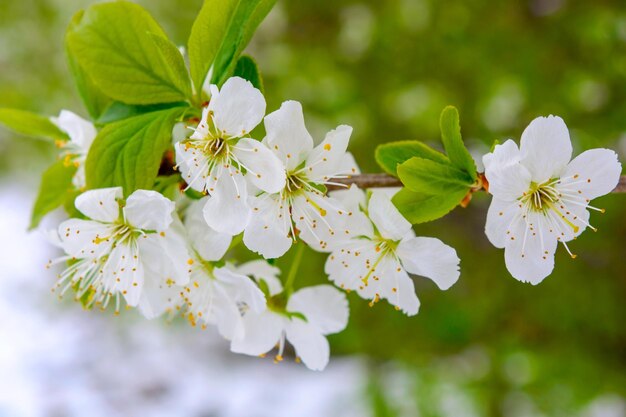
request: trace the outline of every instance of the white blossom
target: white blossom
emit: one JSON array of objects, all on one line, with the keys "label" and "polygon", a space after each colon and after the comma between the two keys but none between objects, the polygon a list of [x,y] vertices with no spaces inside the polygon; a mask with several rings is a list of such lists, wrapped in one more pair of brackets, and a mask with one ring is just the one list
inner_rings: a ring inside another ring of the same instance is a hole
[{"label": "white blossom", "polygon": [[243,321],[243,314],[248,311],[252,314],[259,314],[266,310],[266,301],[263,293],[252,279],[238,272],[236,268],[229,265],[218,267],[200,258],[196,258],[190,267],[191,275],[190,284],[179,293],[185,307],[185,317],[194,327],[199,321],[204,329],[208,325],[216,325],[220,334],[228,340],[243,337],[244,330]]},{"label": "white blossom", "polygon": [[97,130],[91,122],[84,119],[72,112],[67,110],[62,110],[58,117],[51,118],[52,122],[68,135],[70,139],[69,141],[57,141],[57,145],[63,150],[62,155],[66,166],[73,165],[78,168],[73,180],[73,184],[79,189],[83,189],[86,185],[85,174],[85,161],[90,147],[97,134]]},{"label": "white blossom", "polygon": [[358,172],[352,155],[346,152],[352,128],[343,124],[328,133],[322,143],[314,147],[312,138],[306,128],[300,103],[293,101],[288,101],[283,103],[280,109],[265,117],[265,126],[267,134],[263,142],[284,164],[287,174],[287,179],[283,188],[274,192],[263,192],[256,196],[250,198],[254,214],[244,232],[244,242],[247,247],[267,258],[276,258],[282,256],[291,246],[294,239],[299,237],[313,248],[321,251],[330,250],[332,242],[348,214],[338,201],[325,195],[325,185],[333,185],[332,178],[349,176]]},{"label": "white blossom", "polygon": [[250,269],[264,271],[272,267],[268,265],[260,265],[255,261],[242,265],[240,269],[228,264],[217,268],[215,261],[220,261],[228,249],[232,239],[231,235],[218,232],[209,227],[204,220],[202,210],[209,196],[192,203],[186,211],[184,223],[192,256],[189,262],[190,283],[183,289],[178,289],[179,294],[177,306],[184,311],[184,317],[195,327],[199,322],[203,329],[208,325],[216,325],[221,335],[230,340],[242,332],[242,311],[248,309],[256,313],[260,313],[266,309],[265,296],[253,279],[248,277]]},{"label": "white blossom", "polygon": [[69,261],[70,265],[59,277],[57,288],[61,296],[71,288],[75,291],[76,299],[81,299],[88,306],[97,305],[104,309],[110,301],[114,300],[116,312],[120,310],[120,297],[124,298],[129,306],[139,306],[143,314],[150,318],[160,314],[161,303],[155,305],[152,295],[160,286],[185,285],[189,279],[187,262],[189,258],[184,239],[173,216],[174,203],[155,191],[136,190],[124,202],[121,187],[88,190],[75,199],[76,208],[89,219],[69,219],[60,224],[58,230],[61,246],[67,255],[52,262]]},{"label": "white blossom", "polygon": [[352,213],[349,226],[351,230],[350,236],[335,248],[326,262],[325,269],[331,281],[346,290],[355,290],[361,297],[371,300],[370,307],[381,299],[385,299],[409,316],[417,314],[420,303],[415,293],[414,284],[408,273],[431,278],[440,289],[445,290],[452,286],[459,278],[459,260],[454,249],[446,245],[437,239],[428,237],[416,237],[409,223],[393,205],[387,192],[379,190],[373,191],[367,203],[365,193],[354,186],[350,190],[337,192],[350,208]]},{"label": "white blossom", "polygon": [[191,188],[211,195],[204,208],[204,216],[207,224],[217,231],[234,235],[240,233],[246,225],[250,216],[250,208],[248,204],[248,185],[246,179],[254,186],[266,192],[276,192],[283,188],[285,183],[284,169],[279,159],[260,142],[248,137],[249,133],[259,124],[264,115],[266,105],[263,95],[247,81],[239,77],[234,77],[227,80],[220,91],[216,86],[211,86],[212,95],[209,104],[203,111],[202,118],[191,137],[175,144],[177,163],[185,180]]},{"label": "white blossom", "polygon": [[606,149],[587,150],[571,161],[572,147],[567,127],[560,117],[551,116],[534,119],[522,134],[520,148],[511,139],[495,147],[494,152],[484,156],[485,173],[493,199],[487,215],[486,234],[493,246],[505,249],[505,260],[508,271],[518,280],[535,284],[540,282],[552,272],[554,265],[554,255],[558,242],[562,242],[571,256],[575,257],[568,248],[566,243],[580,235],[589,225],[589,210],[605,211],[589,205],[590,201],[613,190],[619,181],[621,166],[614,151]]},{"label": "white blossom", "polygon": [[284,293],[276,294],[268,300],[268,309],[258,314],[250,310],[244,313],[242,321],[243,329],[239,336],[232,339],[231,348],[233,352],[257,356],[263,356],[277,346],[278,350],[274,361],[279,362],[283,360],[283,355],[286,339],[294,347],[296,355],[310,370],[324,370],[329,360],[330,350],[326,335],[340,332],[346,327],[349,315],[348,304],[344,294],[330,285],[319,285],[301,289],[288,296]]}]

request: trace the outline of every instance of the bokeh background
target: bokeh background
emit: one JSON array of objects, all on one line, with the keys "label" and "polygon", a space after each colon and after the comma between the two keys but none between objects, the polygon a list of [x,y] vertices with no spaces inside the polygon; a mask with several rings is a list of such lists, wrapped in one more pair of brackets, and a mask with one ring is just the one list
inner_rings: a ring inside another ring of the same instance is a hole
[{"label": "bokeh background", "polygon": [[[415,279],[422,306],[418,316],[407,319],[384,302],[372,307],[350,294],[351,320],[347,330],[330,338],[334,355],[326,372],[314,374],[298,364],[235,356],[213,332],[195,330],[181,323],[145,322],[131,311],[119,318],[83,309],[49,294],[55,278],[42,267],[55,254],[40,231],[25,234],[30,206],[42,171],[55,159],[53,146],[0,130],[0,416],[451,416],[547,416],[626,417],[626,228],[625,195],[608,195],[595,202],[608,212],[591,216],[598,233],[586,232],[570,246],[580,256],[572,261],[562,249],[556,255],[557,270],[538,287],[520,283],[507,275],[502,252],[491,247],[482,232],[489,197],[476,196],[469,207],[438,221],[416,227],[417,234],[437,237],[456,248],[462,260],[462,279],[444,293],[427,279]],[[478,156],[496,139],[516,138],[536,115],[560,114],[570,128],[576,153],[591,147],[611,147],[626,161],[626,4],[622,1],[527,0],[523,1],[350,0],[281,0],[261,27],[247,51],[256,58],[264,76],[269,112],[286,99],[302,101],[307,125],[317,139],[340,122],[355,128],[351,148],[364,171],[377,172],[372,153],[376,145],[391,140],[420,139],[439,147],[438,114],[447,103],[459,107],[465,140]],[[62,38],[72,13],[94,2],[89,0],[0,0],[0,107],[17,107],[55,116],[64,107],[85,115],[66,66]],[[176,43],[183,46],[201,0],[139,0],[157,19]],[[309,252],[295,285],[324,282],[323,257]]]}]

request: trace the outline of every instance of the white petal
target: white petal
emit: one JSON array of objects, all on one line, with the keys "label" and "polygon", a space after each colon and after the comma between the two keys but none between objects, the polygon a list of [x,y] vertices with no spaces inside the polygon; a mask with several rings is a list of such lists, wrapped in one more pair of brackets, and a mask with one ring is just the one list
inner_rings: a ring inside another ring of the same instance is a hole
[{"label": "white petal", "polygon": [[546,231],[541,221],[543,215],[529,213],[528,224],[519,215],[510,228],[505,248],[505,261],[507,268],[513,277],[523,282],[529,282],[534,285],[540,282],[551,273],[554,267],[554,254],[557,244],[556,238]]},{"label": "white petal", "polygon": [[349,313],[348,304],[345,294],[334,287],[330,285],[319,285],[303,288],[292,294],[287,303],[287,311],[301,313],[307,318],[307,323],[315,327],[323,334],[330,334],[342,331],[347,326]]},{"label": "white petal", "polygon": [[331,251],[335,245],[343,240],[343,234],[346,228],[346,220],[348,216],[348,212],[343,208],[339,202],[329,197],[319,194],[311,192],[306,192],[297,196],[293,201],[291,209],[292,213],[292,217],[297,228],[300,232],[299,237],[316,251]]},{"label": "white petal", "polygon": [[440,289],[445,290],[451,287],[458,279],[460,274],[459,269],[459,259],[455,250],[438,239],[426,237],[413,237],[404,240],[399,244],[396,253],[405,269],[410,273],[426,277],[432,279]]},{"label": "white petal", "polygon": [[303,161],[313,148],[313,140],[305,126],[301,103],[295,101],[284,101],[279,109],[270,114],[265,117],[264,122],[267,134],[264,142],[280,159],[286,167],[288,172],[294,170]]},{"label": "white petal", "polygon": [[245,335],[245,331],[243,327],[243,318],[241,315],[237,304],[229,302],[224,298],[220,298],[220,294],[217,294],[214,301],[213,310],[214,320],[220,334],[223,337],[227,340],[232,340],[235,338],[241,338]]},{"label": "white petal", "polygon": [[264,98],[261,92],[253,86],[250,82],[239,77],[231,77],[226,81],[217,95],[212,97],[209,104],[208,109],[213,112],[213,119],[217,128],[227,136],[232,137],[241,137],[253,130],[261,121],[265,113],[266,103]]},{"label": "white petal", "polygon": [[[227,298],[222,291],[215,293],[213,301],[211,314],[213,318],[214,323],[210,323],[207,321],[208,324],[216,324],[220,335],[228,340],[232,340],[235,338],[241,338],[245,335],[245,331],[243,327],[243,317],[242,317],[238,306],[233,299]],[[220,288],[220,286],[216,284],[216,288]]]},{"label": "white petal", "polygon": [[420,304],[415,292],[414,285],[412,280],[396,258],[388,254],[379,259],[380,254],[376,253],[376,257],[370,258],[372,263],[376,265],[367,276],[367,282],[356,289],[357,293],[360,296],[371,301],[376,301],[377,298],[385,299],[399,310],[410,316],[417,314]]},{"label": "white petal", "polygon": [[234,148],[233,153],[247,171],[246,178],[250,180],[256,187],[268,193],[278,193],[284,188],[286,179],[285,168],[280,159],[261,142],[247,138],[240,139]]},{"label": "white petal", "polygon": [[259,314],[248,313],[244,316],[242,322],[244,330],[243,337],[237,337],[232,340],[231,347],[232,352],[256,356],[270,351],[278,342],[284,330],[286,318],[270,311],[266,311]]},{"label": "white petal", "polygon": [[245,263],[237,267],[236,270],[240,274],[253,277],[259,283],[262,279],[266,283],[269,289],[270,295],[275,295],[282,292],[282,283],[278,277],[281,273],[280,269],[263,260],[253,260]]},{"label": "white petal", "polygon": [[[391,304],[408,316],[415,316],[419,310],[420,303],[415,292],[415,287],[412,280],[398,261],[394,257],[387,255],[382,260],[368,281],[368,286],[365,291],[357,289],[357,293],[367,298],[372,299],[377,293],[380,298],[384,298]],[[376,276],[378,280],[372,279]]]},{"label": "white petal", "polygon": [[267,259],[277,258],[282,256],[292,246],[292,240],[289,236],[291,219],[285,202],[281,199],[279,195],[268,195],[266,194],[259,197],[250,197],[249,202],[253,214],[244,232],[244,243],[247,248],[261,255]]},{"label": "white petal", "polygon": [[294,347],[296,353],[301,359],[305,366],[310,369],[320,371],[324,369],[328,364],[330,353],[329,345],[327,339],[314,327],[297,318],[290,320],[286,327],[286,336],[289,341]]},{"label": "white petal", "polygon": [[335,249],[328,258],[325,265],[325,271],[328,275],[330,280],[343,289],[357,290],[364,285],[363,279],[370,275],[370,270],[373,264],[375,264],[379,254],[376,249],[378,243],[363,239],[354,239]]},{"label": "white petal", "polygon": [[145,279],[138,305],[138,309],[143,316],[148,319],[152,319],[161,315],[167,311],[171,311],[179,301],[180,297],[179,294],[183,287],[168,284],[162,281],[148,275]]},{"label": "white petal", "polygon": [[202,116],[200,121],[197,126],[194,130],[194,133],[189,137],[192,139],[204,139],[210,134],[208,121],[209,115],[209,107],[204,107],[202,112]]},{"label": "white petal", "polygon": [[347,175],[353,172],[345,172],[346,169],[352,169],[345,166],[345,157],[346,151],[352,130],[351,126],[341,125],[334,130],[328,132],[323,142],[313,149],[307,158],[305,165],[305,172],[308,178],[316,182],[324,182],[337,175]]},{"label": "white petal", "polygon": [[123,209],[126,222],[135,227],[145,230],[151,230],[162,231],[168,228],[172,222],[172,213],[175,208],[175,203],[157,192],[150,190],[136,190],[129,196]]},{"label": "white petal", "polygon": [[562,171],[571,159],[572,151],[572,145],[567,127],[562,119],[557,116],[549,116],[535,118],[524,131],[521,138],[520,147],[521,162],[528,169],[532,176],[532,180],[537,183],[542,183],[552,178],[560,176]]},{"label": "white petal", "polygon": [[220,268],[216,268],[214,272],[216,279],[225,284],[228,284],[229,288],[228,291],[231,297],[238,302],[243,302],[249,307],[253,313],[258,314],[264,311],[266,308],[265,296],[253,281],[249,277],[234,272],[225,267]]},{"label": "white petal", "polygon": [[189,280],[189,261],[191,258],[187,248],[186,242],[182,234],[179,230],[182,226],[179,225],[179,221],[175,219],[174,226],[160,234],[150,234],[138,239],[141,260],[146,270],[149,275],[150,279],[157,279],[165,282],[172,281],[179,285],[186,285]]},{"label": "white petal", "polygon": [[113,293],[118,293],[123,295],[128,305],[133,307],[138,305],[144,282],[144,271],[142,263],[137,250],[131,246],[123,243],[113,248],[103,269],[103,275],[111,280],[112,286],[108,289]]},{"label": "white petal", "polygon": [[113,233],[114,226],[93,221],[78,219],[69,219],[60,224],[58,228],[58,232],[61,246],[68,255],[78,258],[98,258],[108,253],[114,241],[109,238]]},{"label": "white petal", "polygon": [[388,196],[382,191],[374,190],[370,198],[368,212],[371,219],[383,238],[399,241],[412,231],[411,224],[404,218],[393,204]]},{"label": "white petal", "polygon": [[508,140],[502,144],[496,146],[493,153],[488,154],[483,157],[483,161],[485,165],[485,175],[489,183],[489,191],[493,196],[502,200],[511,201],[515,200],[520,197],[530,188],[531,176],[527,169],[520,162],[520,151],[513,140]]},{"label": "white petal", "polygon": [[328,195],[334,198],[343,204],[344,207],[349,210],[354,212],[355,211],[363,210],[367,208],[367,202],[366,193],[355,184],[351,184],[350,188],[330,191]]},{"label": "white petal", "polygon": [[192,147],[187,147],[183,142],[179,142],[174,145],[176,156],[176,163],[183,179],[191,188],[199,192],[203,192],[207,189],[208,169],[208,159],[204,153]]},{"label": "white petal", "polygon": [[393,295],[388,297],[387,298],[389,302],[397,307],[407,315],[410,316],[417,314],[419,310],[420,304],[419,300],[416,294],[413,281],[404,270],[399,271],[396,269],[393,278],[397,287],[397,291],[395,293],[397,298],[394,299]]},{"label": "white petal", "polygon": [[203,209],[206,203],[211,197],[205,197],[191,203],[187,210],[184,223],[190,242],[193,247],[204,260],[209,261],[218,261],[224,256],[230,245],[232,240],[232,235],[218,232],[208,226],[204,218]]},{"label": "white petal", "polygon": [[72,143],[80,147],[84,152],[86,154],[97,134],[97,131],[92,123],[67,110],[62,110],[58,118],[52,118],[52,121],[62,130],[68,134]]},{"label": "white petal", "polygon": [[348,175],[353,175],[360,174],[361,172],[355,159],[351,152],[346,152],[341,158],[339,165],[338,172]]},{"label": "white petal", "polygon": [[362,210],[367,208],[366,194],[353,183],[349,189],[332,191],[329,194],[330,197],[339,201],[344,208],[348,211],[348,215],[345,219],[344,230],[340,232],[341,236],[349,238],[364,236],[372,238],[374,235],[374,229],[372,223]]},{"label": "white petal", "polygon": [[562,180],[561,184],[556,185],[561,190],[576,193],[580,192],[584,197],[590,200],[609,193],[616,187],[619,181],[622,168],[614,151],[607,149],[592,149],[582,153],[571,161],[566,168],[561,176]]},{"label": "white petal", "polygon": [[219,232],[232,235],[236,235],[242,232],[247,225],[250,217],[251,210],[247,201],[247,190],[245,180],[241,174],[224,172],[219,178],[217,182],[212,196],[206,203],[203,210],[205,220],[210,227]]},{"label": "white petal", "polygon": [[492,201],[487,214],[487,218],[485,228],[485,232],[490,242],[497,248],[504,248],[508,237],[506,233],[509,229],[511,223],[516,215],[523,209],[519,207],[519,201],[506,201],[493,197]]},{"label": "white petal", "polygon": [[94,220],[110,223],[116,221],[119,217],[120,206],[117,200],[121,199],[123,196],[121,187],[115,187],[111,188],[106,188],[90,190],[83,193],[78,196],[75,201],[75,205],[78,210],[86,216]]}]

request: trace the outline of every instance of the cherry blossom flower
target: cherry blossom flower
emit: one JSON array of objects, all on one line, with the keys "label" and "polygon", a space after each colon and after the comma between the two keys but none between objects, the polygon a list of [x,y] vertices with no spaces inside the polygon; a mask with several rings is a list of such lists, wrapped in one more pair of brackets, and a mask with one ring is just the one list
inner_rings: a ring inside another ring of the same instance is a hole
[{"label": "cherry blossom flower", "polygon": [[70,139],[69,141],[57,141],[57,146],[63,150],[62,155],[66,166],[73,165],[77,167],[77,171],[73,179],[73,184],[79,189],[84,188],[86,183],[84,163],[91,145],[97,134],[97,130],[92,123],[67,110],[62,110],[59,116],[51,118],[52,122],[68,135]]},{"label": "cherry blossom flower", "polygon": [[437,239],[428,237],[416,237],[409,222],[402,216],[392,203],[387,192],[380,190],[373,191],[367,204],[364,192],[353,186],[349,190],[337,192],[352,211],[349,237],[336,247],[327,260],[325,270],[331,281],[346,290],[355,290],[361,297],[371,300],[370,307],[383,298],[407,315],[417,315],[420,303],[415,293],[414,284],[408,273],[431,278],[440,289],[445,290],[452,286],[459,278],[459,260],[454,249],[446,245]]},{"label": "cherry blossom flower", "polygon": [[[225,254],[232,239],[230,235],[217,232],[208,226],[204,220],[202,211],[207,199],[212,197],[206,197],[192,203],[186,211],[184,223],[192,256],[189,262],[190,283],[184,288],[175,290],[179,293],[175,305],[184,312],[185,317],[194,327],[200,322],[202,329],[209,325],[216,325],[221,335],[230,340],[242,332],[242,310],[249,310],[260,314],[266,307],[264,294],[252,279],[247,276],[250,268],[261,270],[274,267],[259,265],[254,260],[249,266],[245,264],[241,266],[241,270],[229,264],[219,267],[215,265]],[[166,288],[165,293],[171,293]]]},{"label": "cherry blossom flower", "polygon": [[191,275],[190,284],[180,291],[180,296],[184,304],[184,316],[194,327],[199,321],[203,329],[208,325],[216,325],[220,334],[229,340],[243,336],[244,331],[242,314],[250,310],[251,314],[261,314],[266,308],[265,296],[253,280],[247,276],[237,272],[237,269],[229,265],[218,267],[207,261],[197,258],[190,267]]},{"label": "cherry blossom flower", "polygon": [[188,262],[189,257],[184,239],[176,226],[173,215],[174,203],[155,191],[136,190],[124,202],[121,187],[88,190],[76,198],[75,203],[77,209],[89,219],[69,219],[59,225],[60,245],[68,255],[50,263],[69,261],[70,266],[58,276],[57,290],[62,295],[71,288],[76,292],[76,299],[82,300],[87,306],[97,305],[104,309],[112,299],[118,313],[122,296],[129,306],[139,306],[146,317],[158,316],[160,308],[149,298],[156,288],[167,286],[188,284]]},{"label": "cherry blossom flower", "polygon": [[495,147],[494,151],[484,156],[485,174],[489,182],[489,192],[494,196],[488,212],[485,231],[488,238],[494,246],[505,249],[505,263],[512,276],[521,281],[537,284],[550,274],[554,267],[554,255],[558,242],[562,243],[570,254],[574,258],[566,243],[580,235],[587,227],[594,229],[589,223],[589,210],[605,211],[589,205],[590,201],[613,190],[619,181],[621,166],[614,151],[606,149],[587,150],[571,161],[572,147],[567,126],[559,116],[537,117],[522,133],[520,148],[511,139]]},{"label": "cherry blossom flower", "polygon": [[175,144],[177,163],[188,186],[200,192],[207,192],[213,197],[206,202],[204,209],[204,216],[207,224],[217,231],[234,235],[240,233],[246,225],[250,216],[250,208],[247,201],[248,195],[248,185],[246,179],[261,190],[272,193],[277,192],[285,186],[284,169],[279,159],[262,143],[247,136],[262,120],[266,106],[264,96],[251,83],[239,77],[232,77],[226,81],[221,90],[215,86],[211,86],[212,95],[209,104],[203,111],[202,118],[191,137]]},{"label": "cherry blossom flower", "polygon": [[247,247],[267,258],[281,257],[291,246],[295,238],[299,237],[314,249],[321,251],[331,250],[330,244],[348,213],[337,201],[325,195],[325,185],[334,184],[331,179],[355,174],[357,169],[352,155],[346,152],[352,128],[343,124],[328,133],[322,143],[314,147],[312,138],[306,128],[300,103],[293,101],[288,101],[283,103],[280,109],[265,117],[265,124],[267,135],[263,141],[280,159],[286,167],[287,179],[283,188],[274,192],[265,192],[249,199],[254,214],[244,232],[244,242]]},{"label": "cherry blossom flower", "polygon": [[245,312],[242,319],[243,331],[231,340],[231,348],[233,352],[257,356],[263,356],[278,345],[278,351],[274,361],[279,362],[283,360],[283,354],[286,340],[292,344],[298,357],[310,370],[324,370],[329,360],[330,350],[326,335],[340,332],[346,327],[349,314],[348,305],[345,295],[330,285],[320,285],[301,289],[289,296],[282,292],[269,298],[267,304],[268,309],[258,314],[250,310]]}]

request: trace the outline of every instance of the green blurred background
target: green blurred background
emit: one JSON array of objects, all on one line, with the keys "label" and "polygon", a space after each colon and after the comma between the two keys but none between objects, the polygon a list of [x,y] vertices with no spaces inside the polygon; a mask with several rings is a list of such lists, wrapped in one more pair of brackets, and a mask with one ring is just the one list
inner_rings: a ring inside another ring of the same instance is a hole
[{"label": "green blurred background", "polygon": [[[285,99],[302,101],[308,128],[316,139],[338,124],[350,124],[355,128],[350,148],[364,172],[378,172],[372,153],[377,144],[392,140],[419,139],[438,146],[438,115],[446,104],[458,106],[465,140],[477,154],[484,153],[495,139],[518,138],[526,125],[538,115],[557,114],[564,118],[571,131],[576,153],[591,147],[610,147],[626,161],[626,2],[601,0],[590,2],[559,0],[505,1],[417,0],[355,1],[282,0],[261,27],[247,51],[256,58],[264,77],[269,113]],[[579,256],[573,261],[561,247],[556,256],[556,271],[537,287],[517,282],[506,272],[502,251],[492,248],[482,232],[489,196],[479,195],[466,210],[459,208],[445,219],[416,227],[417,234],[437,237],[456,248],[461,260],[461,280],[447,292],[440,292],[431,281],[416,278],[416,288],[422,304],[419,315],[408,319],[383,302],[370,309],[366,302],[351,294],[351,322],[346,332],[330,337],[335,355],[361,355],[367,358],[370,380],[364,395],[375,415],[462,416],[466,415],[559,416],[587,415],[590,403],[599,398],[626,414],[626,271],[624,267],[626,244],[625,195],[609,195],[595,201],[607,214],[591,214],[599,233],[587,232],[570,246]],[[1,0],[0,5],[0,107],[18,107],[55,116],[64,107],[85,115],[65,63],[62,38],[73,12],[94,2],[87,0]],[[55,157],[51,146],[0,130],[0,176],[34,188],[39,174]],[[201,0],[140,0],[177,44],[183,45]],[[324,282],[323,256],[309,252],[296,285]],[[440,400],[452,392],[456,402]],[[288,257],[278,265],[288,265]]]}]

